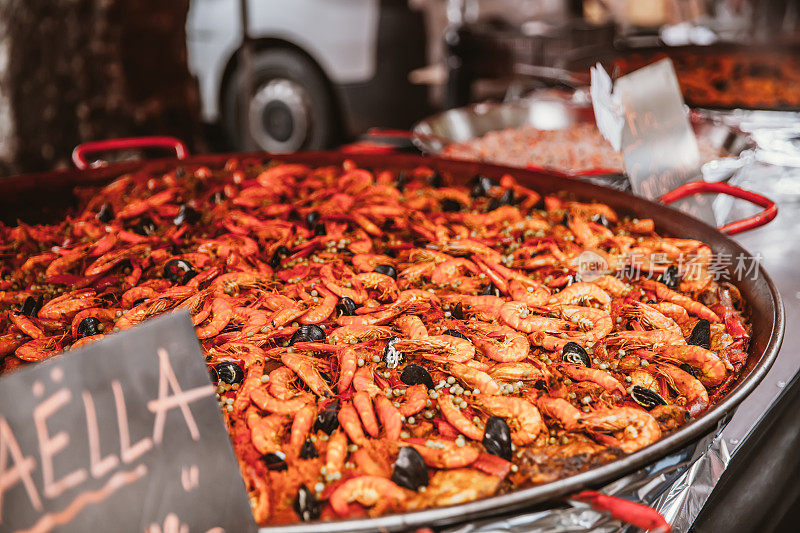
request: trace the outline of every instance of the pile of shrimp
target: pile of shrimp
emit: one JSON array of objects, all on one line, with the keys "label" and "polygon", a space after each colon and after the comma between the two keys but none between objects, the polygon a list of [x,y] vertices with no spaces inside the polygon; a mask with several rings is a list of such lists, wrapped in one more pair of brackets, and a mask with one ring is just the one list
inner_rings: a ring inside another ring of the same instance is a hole
[{"label": "pile of shrimp", "polygon": [[[469,187],[447,186],[451,178],[425,166],[401,171],[359,169],[352,161],[320,168],[234,157],[223,168],[179,167],[162,174],[140,172],[124,175],[104,187],[81,191],[82,209],[53,225],[0,226],[0,355],[4,372],[89,343],[176,308],[188,311],[201,342],[259,525],[385,514],[459,503],[562,477],[643,448],[701,414],[730,387],[745,362],[749,335],[741,297],[734,286],[716,282],[709,271],[712,252],[703,242],[658,236],[652,220],[626,218],[601,203],[575,201],[563,195],[543,197],[506,174],[499,181],[476,175]],[[586,249],[608,258],[608,272],[582,277],[575,260]],[[633,266],[630,256],[656,258]]]}]

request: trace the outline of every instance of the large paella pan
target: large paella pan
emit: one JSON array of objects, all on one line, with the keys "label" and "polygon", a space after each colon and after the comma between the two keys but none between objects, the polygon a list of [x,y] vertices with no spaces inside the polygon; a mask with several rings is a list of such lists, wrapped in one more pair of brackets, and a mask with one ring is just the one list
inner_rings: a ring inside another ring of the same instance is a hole
[{"label": "large paella pan", "polygon": [[[17,329],[31,337],[20,348],[37,340],[37,331],[57,339],[53,347],[38,346],[41,353],[98,337],[170,307],[158,293],[185,294],[198,326],[260,521],[286,530],[307,528],[309,524],[286,524],[301,518],[330,520],[314,527],[342,531],[444,524],[548,502],[619,477],[705,435],[752,390],[774,361],[783,333],[783,308],[772,282],[760,266],[705,301],[683,306],[688,321],[680,329],[680,310],[668,327],[684,340],[703,328],[729,335],[728,352],[718,349],[712,368],[680,355],[700,347],[706,355],[719,347],[666,340],[614,347],[614,355],[602,354],[591,333],[605,324],[613,302],[621,306],[601,338],[626,339],[650,337],[657,304],[679,302],[678,290],[696,297],[692,287],[675,284],[693,280],[664,261],[623,293],[571,294],[587,287],[567,261],[530,267],[519,296],[510,296],[517,280],[513,240],[558,238],[604,250],[592,234],[653,237],[652,220],[659,235],[701,243],[717,256],[750,257],[725,234],[668,207],[587,183],[556,179],[549,174],[471,163],[397,155],[344,156],[333,152],[266,157],[262,154],[193,157],[182,162],[165,160],[11,178],[0,183],[4,222],[47,220],[51,226],[5,228],[7,260],[35,269],[67,256],[54,247],[12,259],[8,241],[27,233],[45,241],[66,226],[75,242],[99,220],[121,227],[83,240],[85,251],[23,288],[8,269],[4,274],[9,290],[33,293],[8,310]],[[408,204],[370,203],[373,214],[349,204],[335,213],[308,201],[322,185],[336,182],[336,194],[401,196]],[[529,448],[578,444],[585,447],[554,475],[513,482],[516,473],[548,470]],[[248,205],[273,220],[306,227],[302,238],[280,244],[258,232],[271,232],[246,212]],[[267,317],[224,305],[237,296],[242,308],[275,296],[279,287],[296,286],[298,307],[283,293]],[[59,325],[58,285],[67,286],[98,305],[82,306]],[[206,228],[214,218],[226,229],[224,240],[204,229],[195,236],[204,248],[183,250],[191,218]],[[354,325],[375,334],[371,339],[351,338],[365,350],[348,360],[349,346],[331,343]],[[279,207],[240,193],[250,188],[273,189],[297,202]],[[633,372],[652,366],[672,374],[670,380],[650,387]],[[703,384],[707,400],[673,385],[677,375]],[[121,256],[99,261],[92,248],[113,242],[104,253],[122,248]],[[526,208],[520,239],[503,217],[514,216]],[[378,420],[368,421],[368,408],[354,407],[361,391],[374,406]],[[506,257],[486,243],[481,228],[495,231]],[[281,386],[298,385],[284,397],[269,384],[285,373]],[[448,470],[458,470],[464,480],[448,493]],[[290,477],[310,468],[321,486]],[[310,413],[295,440],[294,412]],[[332,257],[347,258],[333,275],[324,271]],[[683,419],[647,414],[673,406]],[[64,209],[77,206],[84,215],[62,222]],[[422,390],[422,409],[412,410],[413,386]],[[17,359],[37,359],[37,350],[15,352]],[[403,282],[418,267],[421,286]],[[245,280],[240,275],[247,263],[258,274]],[[504,311],[480,307],[484,295]],[[153,267],[152,286],[137,281]],[[635,369],[623,361],[626,352],[635,352]],[[435,259],[411,261],[414,249]],[[137,191],[110,203],[118,190]],[[358,226],[352,235],[338,233],[350,223]],[[534,273],[543,266],[556,267],[540,278]],[[475,232],[455,238],[458,225]],[[391,458],[384,478],[380,455]],[[305,280],[308,270],[320,274],[311,284]],[[334,234],[335,244],[313,245]],[[632,418],[621,426],[615,424],[621,414]],[[458,188],[472,181],[472,195]],[[427,216],[409,215],[407,204]],[[543,300],[519,303],[535,293]],[[198,253],[221,262],[205,264]],[[306,267],[311,253],[319,267]],[[298,398],[318,398],[316,407]],[[430,505],[424,494],[441,497]],[[167,233],[168,246],[155,244]],[[265,480],[286,491],[271,491]],[[79,185],[90,194],[73,195]],[[667,352],[673,343],[689,346]],[[49,296],[42,306],[33,296]]]}]

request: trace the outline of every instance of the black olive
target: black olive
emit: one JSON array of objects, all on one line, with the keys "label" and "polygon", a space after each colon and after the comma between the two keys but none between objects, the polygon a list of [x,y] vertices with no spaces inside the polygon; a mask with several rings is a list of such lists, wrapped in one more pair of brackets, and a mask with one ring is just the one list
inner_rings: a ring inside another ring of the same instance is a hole
[{"label": "black olive", "polygon": [[421,487],[428,485],[429,477],[428,468],[419,452],[414,448],[410,446],[405,446],[400,448],[397,459],[395,462],[391,479],[395,483],[400,486],[413,490],[417,490]]},{"label": "black olive", "polygon": [[321,223],[316,224],[314,228],[314,235],[317,236],[322,236],[327,235],[326,227],[325,227],[324,223],[319,222]]},{"label": "black olive", "polygon": [[395,368],[401,364],[405,359],[403,354],[393,346],[401,338],[397,337],[393,337],[389,339],[384,350],[382,359],[389,369]]},{"label": "black olive", "polygon": [[607,228],[610,227],[610,223],[606,217],[601,213],[594,216],[592,219],[594,222],[598,223]]},{"label": "black olive", "polygon": [[262,456],[262,460],[265,464],[268,470],[279,471],[285,471],[288,467],[285,460],[286,456],[283,452],[278,451],[273,453],[268,453]]},{"label": "black olive", "polygon": [[443,179],[440,173],[435,170],[432,175],[428,179],[428,181],[431,186],[435,188],[439,188],[443,186]]},{"label": "black olive", "polygon": [[145,302],[149,300],[146,298],[142,298],[135,300],[132,304],[131,308],[132,308],[136,307]]},{"label": "black olive", "polygon": [[492,211],[502,206],[509,205],[515,205],[516,201],[513,190],[508,188],[503,195],[498,199],[492,199],[487,210]]},{"label": "black olive", "polygon": [[659,281],[664,284],[671,289],[677,288],[680,282],[680,277],[678,272],[678,268],[674,265],[670,265],[664,273],[660,276]]},{"label": "black olive", "polygon": [[648,410],[650,410],[660,405],[666,405],[667,403],[663,397],[657,393],[647,388],[637,385],[633,385],[631,392],[631,397],[640,405],[644,407]]},{"label": "black olive", "polygon": [[219,376],[214,366],[209,366],[208,369],[209,377],[212,383],[216,385],[219,381]]},{"label": "black olive", "polygon": [[98,335],[101,331],[97,328],[102,324],[97,318],[93,317],[87,317],[80,322],[77,328],[76,334],[76,338],[79,339],[90,336]]},{"label": "black olive", "polygon": [[390,265],[382,264],[381,265],[377,265],[373,271],[374,272],[386,275],[392,278],[396,281],[397,277],[397,273],[394,267]]},{"label": "black olive", "polygon": [[241,382],[245,376],[243,369],[236,363],[231,361],[226,361],[220,363],[215,366],[216,371],[219,377],[219,381],[231,385]]},{"label": "black olive", "polygon": [[41,308],[43,304],[43,296],[39,296],[38,300],[30,296],[26,298],[26,299],[21,308],[21,313],[26,316],[34,318],[38,316],[38,313]]},{"label": "black olive", "polygon": [[463,308],[462,304],[458,303],[455,307],[451,313],[453,317],[457,319],[462,320],[464,319]]},{"label": "black olive", "polygon": [[443,335],[446,335],[468,340],[466,336],[460,332],[455,330],[449,329],[448,329],[443,332]]},{"label": "black olive", "polygon": [[173,224],[177,226],[186,223],[191,225],[194,224],[200,220],[200,214],[195,210],[186,204],[182,204],[177,215],[173,220]]},{"label": "black olive", "polygon": [[581,365],[587,367],[591,367],[591,360],[586,350],[580,345],[574,342],[569,342],[562,348],[562,360],[568,363]]},{"label": "black olive", "polygon": [[294,503],[294,508],[301,520],[305,522],[315,520],[320,517],[321,507],[315,496],[305,485],[301,485],[298,490],[297,496]]},{"label": "black olive", "polygon": [[705,319],[700,319],[694,326],[690,335],[687,340],[687,344],[692,345],[699,346],[706,349],[710,349],[710,322]]},{"label": "black olive", "polygon": [[184,284],[197,275],[197,272],[189,262],[182,259],[172,259],[165,264],[163,271],[164,277],[173,283]]},{"label": "black olive", "polygon": [[342,297],[336,306],[337,316],[354,316],[357,306],[351,298],[347,297]]},{"label": "black olive", "polygon": [[512,452],[511,447],[511,443],[510,428],[503,418],[495,416],[491,416],[487,421],[482,442],[487,452],[510,461]]},{"label": "black olive", "polygon": [[270,261],[270,267],[276,268],[280,263],[281,259],[287,257],[291,253],[289,249],[284,245],[280,245],[275,251]]},{"label": "black olive", "polygon": [[157,232],[157,227],[154,221],[145,215],[144,217],[140,218],[137,223],[132,227],[133,231],[138,234],[144,236],[148,236],[152,235]]},{"label": "black olive", "polygon": [[405,171],[400,171],[397,176],[396,183],[395,181],[395,186],[399,191],[403,191],[405,187],[407,181],[407,177]]},{"label": "black olive", "polygon": [[300,458],[305,459],[310,459],[317,458],[319,455],[317,450],[314,444],[310,439],[306,439],[302,446],[299,454]]},{"label": "black olive", "polygon": [[433,380],[426,368],[416,364],[408,364],[401,373],[400,379],[404,384],[409,385],[424,384],[427,388],[431,389],[435,387]]},{"label": "black olive", "polygon": [[483,197],[487,195],[487,194],[495,184],[494,180],[482,175],[476,175],[470,182],[471,187],[470,196],[474,198]]},{"label": "black olive", "polygon": [[301,325],[290,338],[289,345],[293,345],[297,342],[323,342],[326,338],[325,331],[320,326],[313,324]]},{"label": "black olive", "polygon": [[305,216],[305,221],[308,228],[313,229],[317,224],[320,220],[321,216],[318,211],[312,211]]},{"label": "black olive", "polygon": [[493,283],[489,283],[481,292],[480,294],[483,295],[491,295],[499,297],[501,296],[500,290],[496,288]]},{"label": "black olive", "polygon": [[110,204],[104,203],[100,208],[97,214],[96,213],[96,218],[103,223],[107,223],[114,219],[115,215],[113,208]]},{"label": "black olive", "polygon": [[316,431],[322,431],[329,435],[337,428],[339,427],[338,417],[338,413],[340,409],[340,404],[338,399],[336,399],[319,413],[315,422],[314,429]]},{"label": "black olive", "polygon": [[453,199],[446,198],[440,201],[442,211],[447,212],[459,212],[463,207],[461,203]]}]

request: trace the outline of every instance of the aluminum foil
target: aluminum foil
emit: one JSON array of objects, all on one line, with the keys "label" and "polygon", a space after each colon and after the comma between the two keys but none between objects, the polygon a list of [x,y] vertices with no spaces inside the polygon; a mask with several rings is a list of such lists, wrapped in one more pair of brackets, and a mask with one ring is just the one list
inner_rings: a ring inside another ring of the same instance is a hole
[{"label": "aluminum foil", "polygon": [[[646,505],[658,511],[672,525],[674,533],[682,533],[688,530],[728,464],[730,457],[725,442],[720,434],[729,417],[718,424],[716,431],[681,450],[665,457],[653,464],[603,487],[599,492]],[[549,533],[567,533],[591,531],[601,533],[631,533],[637,529],[612,517],[609,513],[595,510],[585,503],[568,500],[561,506],[508,517],[492,518],[442,530],[442,533],[523,533],[533,531]]]}]

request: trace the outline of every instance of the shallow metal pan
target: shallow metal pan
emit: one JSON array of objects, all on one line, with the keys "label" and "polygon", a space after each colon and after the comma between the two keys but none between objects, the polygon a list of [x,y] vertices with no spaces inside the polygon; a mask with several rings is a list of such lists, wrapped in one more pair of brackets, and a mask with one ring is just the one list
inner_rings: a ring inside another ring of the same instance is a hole
[{"label": "shallow metal pan", "polygon": [[[318,531],[325,532],[400,530],[425,526],[440,526],[497,514],[551,505],[584,488],[596,488],[649,464],[696,441],[712,431],[756,386],[772,365],[782,341],[785,321],[781,299],[769,275],[759,266],[756,277],[734,282],[748,303],[750,320],[753,327],[748,360],[739,380],[724,398],[699,418],[672,434],[633,454],[585,472],[553,482],[464,504],[382,517],[262,528],[262,532]],[[614,190],[578,180],[565,180],[548,173],[483,164],[401,154],[344,154],[323,152],[272,156],[273,159],[320,165],[338,164],[349,158],[365,168],[409,169],[424,164],[439,171],[454,184],[464,184],[477,173],[499,179],[504,173],[511,173],[523,184],[545,194],[564,190],[583,200],[596,200],[606,203],[620,213],[641,218],[653,218],[660,232],[679,237],[699,239],[709,244],[715,253],[750,255],[727,235],[708,225],[683,213],[663,205]],[[123,173],[142,170],[161,171],[181,165],[188,169],[204,165],[219,169],[231,155],[192,156],[181,162],[166,159],[147,162],[122,163],[107,167],[83,171],[62,171],[0,179],[0,217],[7,223],[14,223],[17,218],[28,221],[59,216],[65,208],[76,203],[71,193],[75,185],[100,185]],[[260,154],[235,154],[239,157],[270,158]],[[44,204],[48,209],[43,218],[40,208]],[[729,275],[734,278],[731,264]]]},{"label": "shallow metal pan", "polygon": [[[565,65],[567,71],[574,72],[588,72],[589,67],[599,62],[605,66],[607,71],[612,72],[614,60],[618,58],[622,59],[632,56],[641,56],[651,62],[665,56],[670,57],[693,56],[700,57],[733,54],[745,58],[749,55],[766,53],[775,56],[797,56],[800,52],[800,45],[793,43],[783,43],[757,44],[726,42],[720,42],[707,45],[653,46],[635,46],[621,47],[617,50],[609,50],[604,53],[578,57],[568,60]],[[733,105],[722,105],[711,101],[701,100],[696,101],[686,98],[687,105],[706,109],[723,110],[741,109],[748,110],[800,111],[800,107],[775,102],[771,105],[751,106],[740,102]],[[738,81],[735,77],[729,81],[733,84]]]},{"label": "shallow metal pan", "polygon": [[[481,137],[489,132],[529,125],[542,130],[564,129],[577,124],[594,123],[593,109],[585,91],[579,90],[575,92],[549,92],[532,95],[522,100],[503,103],[480,103],[453,109],[427,117],[413,126],[411,136],[418,148],[426,154],[440,155],[448,143],[459,143]],[[720,157],[736,157],[745,150],[754,147],[754,143],[746,133],[712,119],[695,110],[690,115],[691,122],[698,140],[705,142],[719,151]],[[581,176],[618,173],[618,170],[599,168],[586,171],[574,172],[567,169],[559,171],[568,176]]]}]

